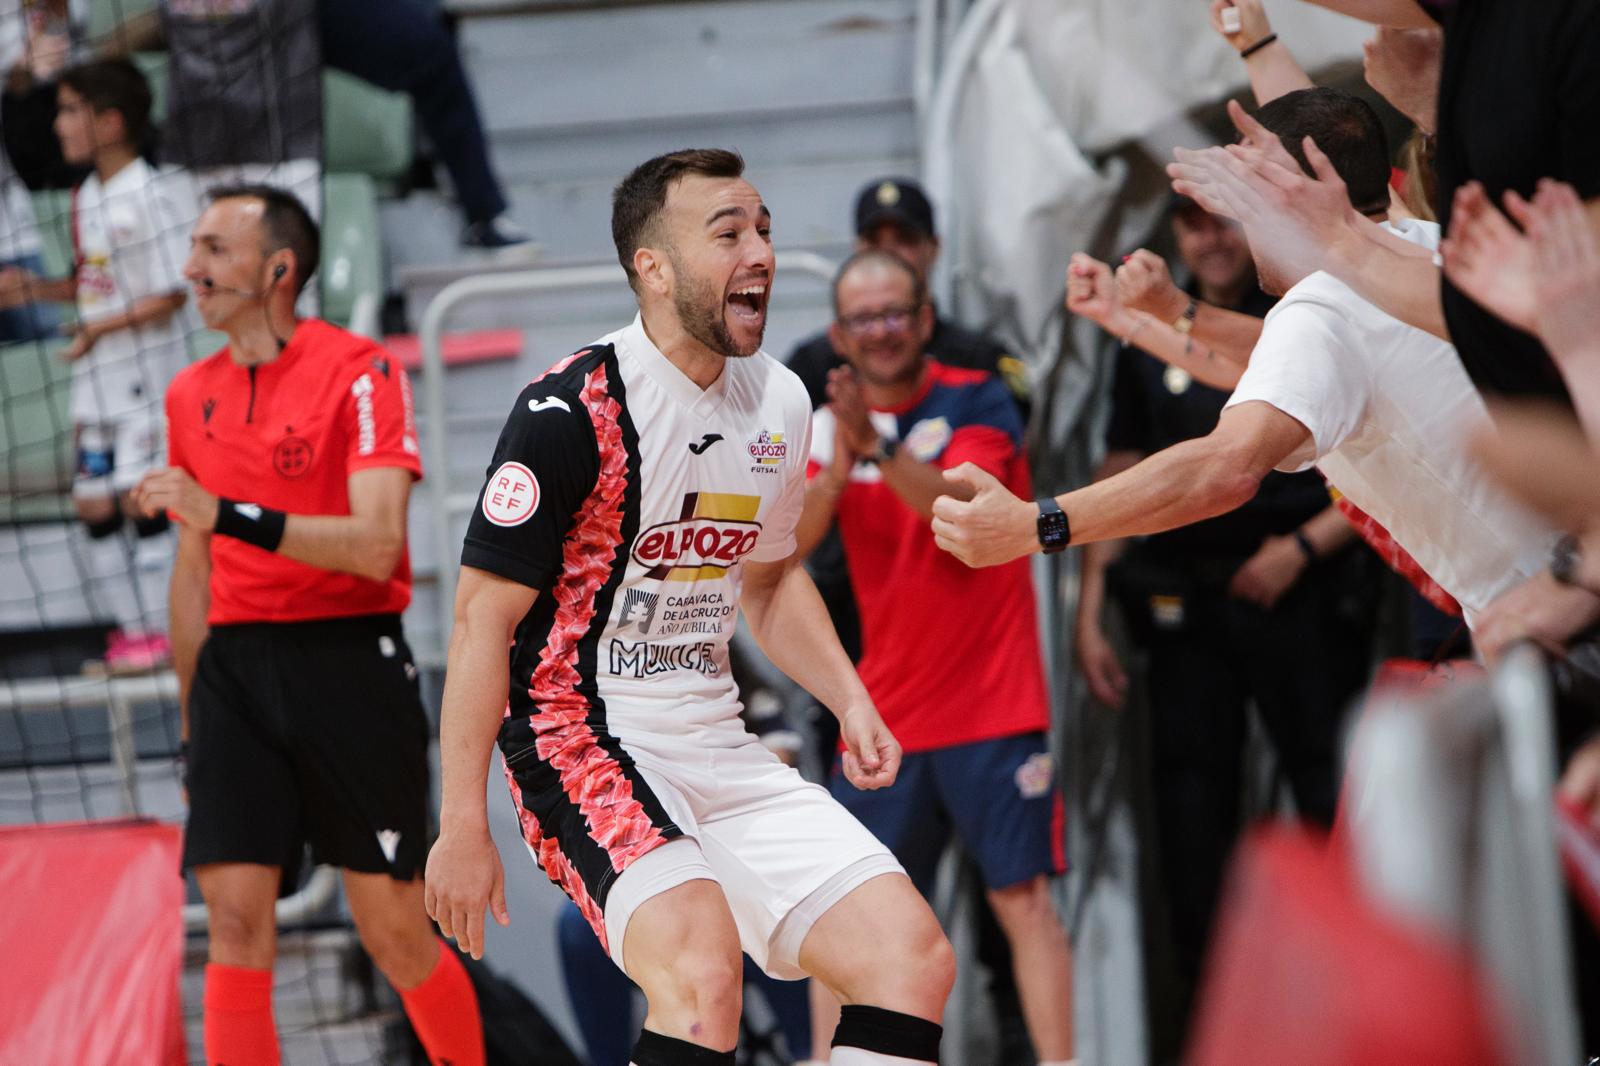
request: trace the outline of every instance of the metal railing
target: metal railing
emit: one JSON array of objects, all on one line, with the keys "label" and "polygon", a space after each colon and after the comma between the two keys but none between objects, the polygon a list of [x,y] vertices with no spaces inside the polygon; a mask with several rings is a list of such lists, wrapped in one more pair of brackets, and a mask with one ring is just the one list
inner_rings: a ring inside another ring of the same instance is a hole
[{"label": "metal railing", "polygon": [[1352,737],[1346,774],[1347,828],[1356,869],[1368,898],[1405,922],[1467,947],[1491,979],[1492,994],[1503,1007],[1516,1062],[1559,1064],[1581,1061],[1553,804],[1555,781],[1552,692],[1543,653],[1526,643],[1512,650],[1488,679],[1431,691],[1372,694]]},{"label": "metal railing", "polygon": [[[450,315],[463,305],[488,299],[564,290],[623,286],[627,282],[620,265],[609,265],[532,269],[516,272],[475,275],[450,283],[429,303],[419,330],[422,359],[423,391],[422,412],[427,423],[423,443],[437,557],[438,621],[441,652],[446,651],[452,625],[456,580],[456,553],[452,549],[454,516],[468,512],[476,504],[477,484],[468,491],[451,492],[448,434],[442,337]],[[777,270],[805,273],[831,281],[837,264],[813,252],[777,252]]]}]

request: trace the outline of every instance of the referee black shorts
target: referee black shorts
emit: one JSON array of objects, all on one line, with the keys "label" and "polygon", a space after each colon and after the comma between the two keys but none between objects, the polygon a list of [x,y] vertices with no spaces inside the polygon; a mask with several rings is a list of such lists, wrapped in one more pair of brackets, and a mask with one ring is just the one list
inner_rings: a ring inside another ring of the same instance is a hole
[{"label": "referee black shorts", "polygon": [[426,852],[429,726],[420,699],[417,673],[397,615],[383,615],[303,622],[216,625],[201,649],[189,701],[190,737],[187,780],[189,811],[183,858],[184,868],[217,863],[252,863],[283,867],[285,892],[294,888],[306,843],[316,862],[408,881],[422,870]]}]

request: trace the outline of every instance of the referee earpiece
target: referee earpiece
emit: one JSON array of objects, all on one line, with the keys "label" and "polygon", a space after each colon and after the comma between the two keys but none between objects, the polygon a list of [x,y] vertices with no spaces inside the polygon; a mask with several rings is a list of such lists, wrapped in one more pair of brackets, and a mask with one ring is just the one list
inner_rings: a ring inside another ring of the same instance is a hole
[{"label": "referee earpiece", "polygon": [[280,280],[283,277],[287,270],[287,265],[280,262],[274,269],[272,276],[274,281]]}]

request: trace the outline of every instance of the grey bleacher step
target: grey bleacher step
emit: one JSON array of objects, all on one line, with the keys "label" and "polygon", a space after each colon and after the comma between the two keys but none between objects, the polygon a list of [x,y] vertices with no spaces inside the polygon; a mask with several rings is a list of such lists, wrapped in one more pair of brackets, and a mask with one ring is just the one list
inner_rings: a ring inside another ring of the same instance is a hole
[{"label": "grey bleacher step", "polygon": [[482,16],[462,21],[457,38],[477,91],[485,125],[495,140],[508,133],[580,127],[634,128],[695,118],[709,122],[862,109],[864,103],[888,107],[909,105],[916,0],[719,0],[648,7],[595,8],[542,15]]},{"label": "grey bleacher step", "polygon": [[[621,175],[645,157],[688,145],[725,145],[744,151],[754,180],[774,209],[777,236],[786,246],[848,247],[850,198],[860,183],[880,174],[917,170],[917,144],[911,92],[916,0],[704,0],[654,5],[601,3],[509,4],[464,9],[457,39],[479,102],[497,172],[508,190],[511,216],[538,238],[547,260],[609,258],[610,192]],[[444,197],[416,194],[380,208],[387,250],[398,280],[403,269],[459,259],[459,217]],[[414,323],[430,294],[423,287],[402,283]]]}]

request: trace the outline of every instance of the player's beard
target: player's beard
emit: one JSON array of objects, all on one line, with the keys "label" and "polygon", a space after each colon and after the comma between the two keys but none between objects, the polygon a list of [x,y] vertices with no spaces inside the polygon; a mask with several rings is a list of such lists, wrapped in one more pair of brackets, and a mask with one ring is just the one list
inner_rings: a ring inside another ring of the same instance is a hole
[{"label": "player's beard", "polygon": [[679,282],[673,294],[675,309],[682,326],[688,334],[711,350],[727,358],[740,358],[752,356],[760,349],[765,323],[748,350],[741,349],[727,327],[725,316],[726,297],[718,292],[708,280],[692,275],[673,257],[674,272]]}]

